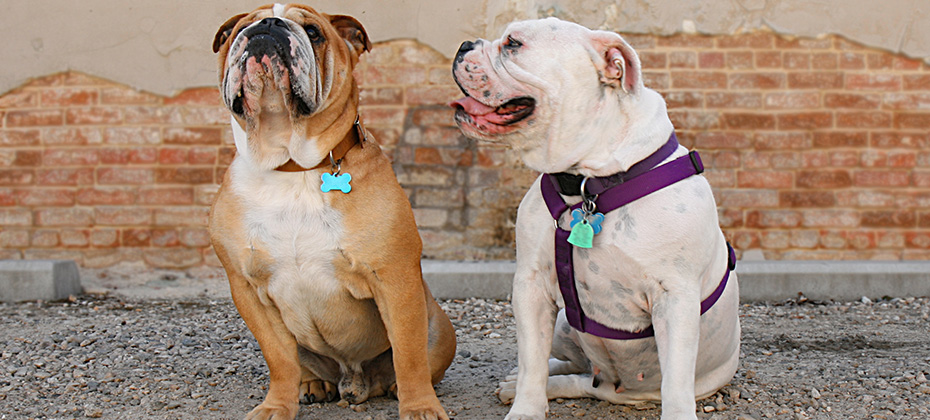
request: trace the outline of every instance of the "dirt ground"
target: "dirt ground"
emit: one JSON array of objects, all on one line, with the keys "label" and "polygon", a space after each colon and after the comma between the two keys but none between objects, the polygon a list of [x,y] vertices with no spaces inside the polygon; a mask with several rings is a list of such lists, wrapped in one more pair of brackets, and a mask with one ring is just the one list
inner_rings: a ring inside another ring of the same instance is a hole
[{"label": "dirt ground", "polygon": [[[68,302],[36,302],[0,305],[0,419],[61,419],[70,418],[139,419],[240,419],[263,398],[267,383],[267,372],[259,348],[228,298],[208,291],[207,296],[181,296],[160,300],[149,296],[85,295]],[[741,367],[729,385],[712,397],[698,402],[699,419],[930,419],[930,385],[925,377],[930,373],[930,300],[924,298],[850,302],[813,302],[802,298],[785,302],[748,304],[740,308],[743,331]],[[470,299],[441,301],[457,329],[458,353],[444,380],[435,388],[444,406],[454,419],[503,419],[509,407],[500,403],[495,394],[498,381],[516,365],[515,329],[509,301]],[[631,419],[659,419],[660,409],[656,404],[618,406],[587,399],[550,401],[550,418]],[[334,403],[301,405],[299,419],[397,419],[396,401],[382,396],[356,406]],[[159,277],[167,284],[185,279]]]}]

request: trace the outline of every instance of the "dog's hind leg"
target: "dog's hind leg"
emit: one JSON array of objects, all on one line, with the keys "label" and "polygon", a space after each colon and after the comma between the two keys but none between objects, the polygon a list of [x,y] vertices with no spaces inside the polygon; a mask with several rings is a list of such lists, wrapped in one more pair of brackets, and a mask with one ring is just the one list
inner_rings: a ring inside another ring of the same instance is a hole
[{"label": "dog's hind leg", "polygon": [[335,384],[339,380],[339,364],[330,358],[319,355],[303,348],[299,348],[299,353],[301,365],[301,376],[300,395],[303,402],[310,404],[320,402],[330,402],[335,400],[340,395]]}]

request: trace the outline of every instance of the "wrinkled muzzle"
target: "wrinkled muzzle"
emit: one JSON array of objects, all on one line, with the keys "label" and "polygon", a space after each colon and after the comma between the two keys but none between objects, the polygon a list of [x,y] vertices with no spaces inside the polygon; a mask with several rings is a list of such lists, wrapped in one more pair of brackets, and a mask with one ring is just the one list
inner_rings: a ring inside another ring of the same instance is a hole
[{"label": "wrinkled muzzle", "polygon": [[228,53],[223,84],[223,96],[225,104],[234,114],[248,118],[260,111],[285,111],[294,116],[313,114],[322,102],[321,79],[313,50],[306,36],[299,27],[295,32],[293,22],[274,17],[264,19],[249,26],[236,37]]}]

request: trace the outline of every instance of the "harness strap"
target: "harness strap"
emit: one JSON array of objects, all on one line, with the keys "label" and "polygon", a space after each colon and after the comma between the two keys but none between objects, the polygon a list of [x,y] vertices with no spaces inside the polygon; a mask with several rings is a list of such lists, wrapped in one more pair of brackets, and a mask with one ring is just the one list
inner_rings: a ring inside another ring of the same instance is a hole
[{"label": "harness strap", "polygon": [[[566,210],[580,208],[582,203],[569,207],[560,196],[559,183],[553,175],[544,174],[540,182],[542,195],[551,215],[556,222],[555,245],[556,268],[560,291],[563,297],[566,317],[570,325],[577,330],[604,338],[624,340],[643,338],[654,336],[654,330],[652,326],[640,331],[632,332],[610,328],[587,317],[582,310],[575,283],[573,261],[573,247],[567,240],[571,232],[558,226],[558,220]],[[693,151],[668,163],[638,174],[600,193],[595,202],[599,211],[606,213],[691,176],[702,173],[704,169],[703,164],[697,152]],[[728,269],[715,290],[701,302],[701,315],[711,308],[721,296],[727,284],[730,271],[735,268],[735,254],[728,242]],[[660,156],[666,155],[653,164],[657,164],[666,159],[679,146],[673,133],[666,145],[645,160],[654,161]],[[668,149],[673,142],[674,148]]]}]

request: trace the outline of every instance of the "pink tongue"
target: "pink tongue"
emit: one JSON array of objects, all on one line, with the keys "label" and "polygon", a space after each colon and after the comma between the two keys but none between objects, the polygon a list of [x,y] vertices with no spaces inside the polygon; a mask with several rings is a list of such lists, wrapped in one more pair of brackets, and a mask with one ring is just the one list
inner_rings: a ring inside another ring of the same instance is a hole
[{"label": "pink tongue", "polygon": [[450,106],[454,107],[459,106],[467,113],[474,116],[480,116],[489,114],[494,112],[495,108],[490,107],[483,104],[470,97],[465,97],[450,103]]}]

